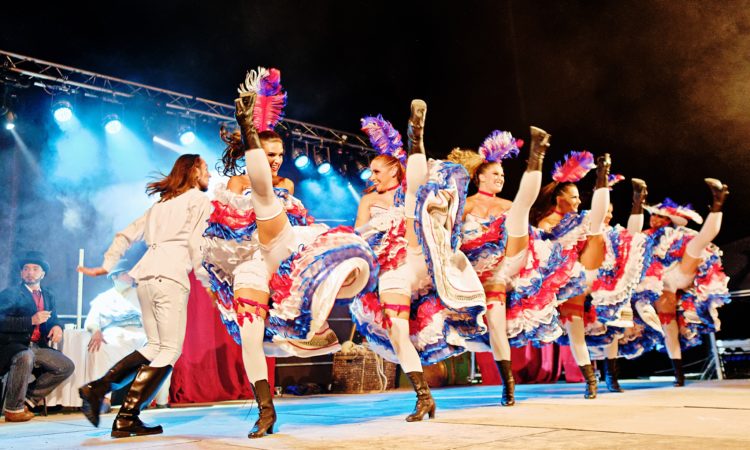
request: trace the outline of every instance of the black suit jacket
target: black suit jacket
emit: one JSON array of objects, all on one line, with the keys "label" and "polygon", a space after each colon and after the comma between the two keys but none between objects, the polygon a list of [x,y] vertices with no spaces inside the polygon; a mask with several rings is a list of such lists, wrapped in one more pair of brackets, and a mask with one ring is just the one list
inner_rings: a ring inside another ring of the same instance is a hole
[{"label": "black suit jacket", "polygon": [[[0,374],[4,373],[7,369],[13,356],[17,353],[29,348],[30,341],[34,328],[31,322],[31,318],[38,311],[31,292],[21,283],[6,289],[0,293]],[[49,289],[41,287],[44,303],[44,310],[52,312],[49,320],[40,326],[41,337],[39,343],[40,347],[49,347],[47,336],[53,326],[60,325],[56,309],[55,296]]]}]

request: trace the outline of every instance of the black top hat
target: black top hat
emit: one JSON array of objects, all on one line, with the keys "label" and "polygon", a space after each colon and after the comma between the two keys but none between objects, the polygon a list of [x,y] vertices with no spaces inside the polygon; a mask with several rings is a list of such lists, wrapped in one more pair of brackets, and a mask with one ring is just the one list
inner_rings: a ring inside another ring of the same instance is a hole
[{"label": "black top hat", "polygon": [[36,264],[42,267],[45,273],[49,272],[50,267],[43,253],[36,251],[26,251],[17,261],[18,270],[22,270],[26,264]]},{"label": "black top hat", "polygon": [[119,273],[129,271],[131,268],[129,264],[127,259],[124,258],[119,260],[117,264],[107,273],[107,278],[111,279],[111,278]]}]

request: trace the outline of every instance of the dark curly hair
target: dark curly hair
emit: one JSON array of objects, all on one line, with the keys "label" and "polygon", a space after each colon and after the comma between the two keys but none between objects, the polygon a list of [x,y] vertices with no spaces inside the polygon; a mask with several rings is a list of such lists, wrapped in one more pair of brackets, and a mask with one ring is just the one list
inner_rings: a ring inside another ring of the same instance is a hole
[{"label": "dark curly hair", "polygon": [[[245,165],[244,157],[246,149],[242,140],[242,136],[239,128],[231,131],[223,124],[220,129],[220,137],[226,146],[221,158],[221,161],[216,164],[216,170],[226,176],[230,176],[241,175],[245,173],[244,169]],[[262,142],[276,141],[284,143],[282,137],[277,133],[270,130],[259,132],[259,137]]]}]

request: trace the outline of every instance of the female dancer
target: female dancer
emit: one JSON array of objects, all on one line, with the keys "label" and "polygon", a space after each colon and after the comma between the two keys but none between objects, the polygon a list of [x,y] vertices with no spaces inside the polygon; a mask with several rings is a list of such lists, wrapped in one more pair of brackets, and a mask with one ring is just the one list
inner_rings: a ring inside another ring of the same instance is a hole
[{"label": "female dancer", "polygon": [[401,171],[396,158],[405,156],[401,147],[400,136],[387,121],[378,116],[363,119],[363,127],[374,146],[384,157],[375,158],[371,166],[375,191],[367,194],[360,205],[357,220],[358,229],[371,244],[381,261],[380,298],[373,294],[362,296],[352,304],[352,317],[360,332],[368,341],[372,349],[390,361],[398,362],[411,381],[417,394],[415,410],[406,421],[421,421],[425,413],[434,418],[435,404],[422,374],[422,363],[430,364],[465,350],[470,341],[487,331],[479,321],[484,313],[484,297],[479,280],[463,254],[458,251],[458,242],[454,234],[465,195],[465,172],[459,165],[433,162],[428,166],[422,141],[426,103],[416,99],[412,104],[409,126],[409,156],[405,175],[407,187],[401,201],[402,189],[398,187]]},{"label": "female dancer", "polygon": [[241,133],[223,137],[229,145],[222,160],[227,174],[235,172],[243,157],[247,165],[247,176],[235,175],[230,180],[226,191],[218,196],[206,235],[210,238],[206,260],[222,319],[235,339],[241,341],[246,371],[259,407],[259,417],[247,437],[256,438],[273,433],[276,416],[267,379],[266,353],[278,356],[312,356],[336,352],[340,347],[326,320],[336,299],[352,298],[365,287],[375,285],[370,275],[376,263],[367,244],[348,229],[329,229],[324,225],[315,225],[300,202],[290,195],[293,183],[277,175],[283,153],[283,141],[270,128],[278,121],[285,94],[281,94],[278,71],[259,68],[257,72],[250,72],[235,103]]},{"label": "female dancer", "polygon": [[101,404],[107,393],[126,384],[135,378],[114,421],[111,435],[115,438],[163,433],[162,427],[145,425],[139,418],[140,410],[149,403],[171,371],[181,352],[186,329],[187,303],[190,286],[188,276],[190,271],[194,271],[197,278],[207,286],[207,276],[201,265],[204,241],[202,235],[210,210],[210,202],[204,193],[208,187],[209,175],[205,161],[197,155],[182,155],[177,160],[168,176],[147,185],[147,194],[160,194],[160,200],[142,216],[116,235],[104,258],[102,266],[97,268],[79,267],[78,271],[90,276],[104,275],[114,268],[126,250],[137,240],[145,240],[148,245],[147,252],[129,273],[138,283],[137,291],[141,306],[144,327],[147,337],[147,345],[120,360],[103,377],[80,388],[79,393],[83,401],[82,411],[91,423],[98,427]]},{"label": "female dancer", "polygon": [[[611,163],[608,153],[598,158],[596,166],[597,170],[597,179],[590,212],[578,214],[578,208],[581,203],[576,183],[593,167],[593,155],[587,152],[572,152],[563,165],[558,163],[553,174],[553,182],[544,187],[537,203],[538,227],[548,233],[565,247],[575,247],[579,252],[578,258],[585,270],[587,284],[592,283],[605,257],[604,220],[609,202],[608,176]],[[586,345],[584,330],[583,315],[585,296],[583,291],[579,289],[577,293],[559,307],[560,314],[569,339],[572,353],[586,380],[585,398],[592,399],[596,397],[597,389],[597,382]]]},{"label": "female dancer", "polygon": [[[618,379],[617,359],[619,350],[618,340],[634,325],[631,301],[643,274],[646,239],[642,233],[632,233],[618,225],[610,226],[613,208],[610,203],[604,220],[605,258],[588,292],[591,297],[591,304],[585,315],[584,321],[587,342],[592,359],[601,360],[600,369],[609,391],[614,392],[623,392]],[[612,175],[609,182],[610,188],[616,183],[625,178],[620,175]],[[634,200],[637,205],[642,205],[644,193],[638,193]],[[636,185],[640,180],[636,179],[632,182]]]},{"label": "female dancer", "polygon": [[[645,232],[649,236],[653,254],[646,278],[661,278],[664,286],[654,304],[658,314],[664,337],[664,345],[673,365],[675,376],[674,386],[683,386],[685,381],[682,366],[680,337],[687,348],[700,342],[700,334],[718,330],[719,325],[717,308],[728,302],[727,284],[728,280],[721,267],[720,252],[711,242],[721,229],[722,207],[728,194],[728,187],[716,179],[708,178],[704,180],[711,190],[713,199],[709,213],[699,233],[685,227],[690,219],[699,224],[703,222],[702,218],[688,206],[681,206],[668,199],[661,203],[643,208],[651,213],[650,224],[651,228]],[[641,229],[643,216],[637,214],[631,217],[633,229]],[[644,346],[646,350],[657,343],[653,342]]]},{"label": "female dancer", "polygon": [[518,153],[523,141],[518,141],[508,132],[494,131],[480,147],[478,151],[453,149],[447,160],[462,164],[468,171],[479,192],[468,198],[464,212],[463,248],[482,281],[487,300],[487,316],[491,349],[503,383],[501,405],[510,407],[515,403],[514,394],[515,381],[512,376],[508,335],[506,303],[506,292],[511,286],[513,280],[526,265],[529,242],[529,212],[539,192],[541,181],[541,168],[550,135],[538,128],[531,126],[532,146],[526,170],[522,177],[520,187],[513,202],[497,197],[504,185],[504,173],[500,160]]}]

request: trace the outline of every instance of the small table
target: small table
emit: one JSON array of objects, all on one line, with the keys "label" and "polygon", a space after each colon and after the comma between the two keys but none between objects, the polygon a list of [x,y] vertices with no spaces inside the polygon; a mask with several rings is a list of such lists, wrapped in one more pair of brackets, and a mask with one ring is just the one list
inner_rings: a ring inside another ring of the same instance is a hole
[{"label": "small table", "polygon": [[87,368],[86,369],[87,362],[88,344],[92,335],[87,331],[80,329],[72,329],[68,328],[63,330],[63,340],[57,347],[63,354],[73,361],[75,369],[71,376],[53,390],[46,398],[47,406],[61,405],[67,407],[81,407],[82,402],[78,394],[78,389],[90,380],[86,380]]}]

